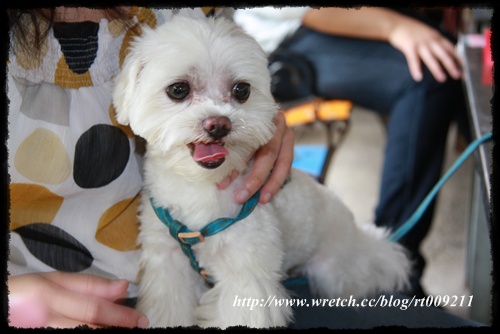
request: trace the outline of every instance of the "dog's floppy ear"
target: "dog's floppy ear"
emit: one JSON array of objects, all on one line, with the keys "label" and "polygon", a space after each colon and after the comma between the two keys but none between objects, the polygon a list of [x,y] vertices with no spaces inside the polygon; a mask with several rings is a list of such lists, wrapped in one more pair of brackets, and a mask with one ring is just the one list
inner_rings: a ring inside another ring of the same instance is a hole
[{"label": "dog's floppy ear", "polygon": [[131,105],[135,95],[134,93],[138,83],[140,73],[143,67],[140,55],[136,50],[132,50],[126,57],[120,74],[115,78],[113,94],[113,102],[116,112],[117,120],[120,124],[127,125],[129,124],[129,113],[131,109]]}]

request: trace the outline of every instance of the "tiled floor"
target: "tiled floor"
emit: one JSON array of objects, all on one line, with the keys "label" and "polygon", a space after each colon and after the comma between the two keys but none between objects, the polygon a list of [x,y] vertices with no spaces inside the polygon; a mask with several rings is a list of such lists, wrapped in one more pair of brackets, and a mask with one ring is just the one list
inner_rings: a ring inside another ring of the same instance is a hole
[{"label": "tiled floor", "polygon": [[[466,219],[468,215],[468,204],[471,185],[473,162],[470,157],[466,162],[443,187],[439,194],[433,227],[422,245],[422,251],[428,263],[422,283],[428,294],[437,295],[470,295],[465,285],[466,233]],[[381,120],[376,114],[356,106],[352,113],[350,131],[335,153],[325,183],[337,192],[353,212],[357,221],[364,222],[373,220],[374,210],[378,195],[380,173],[383,161],[383,151],[385,143],[385,129]],[[304,131],[297,132],[296,139],[297,143],[322,143],[323,137],[322,127],[315,126]],[[455,148],[456,129],[453,125],[449,134],[445,166],[447,170],[460,154]],[[468,308],[446,308],[452,313],[468,317]]]}]

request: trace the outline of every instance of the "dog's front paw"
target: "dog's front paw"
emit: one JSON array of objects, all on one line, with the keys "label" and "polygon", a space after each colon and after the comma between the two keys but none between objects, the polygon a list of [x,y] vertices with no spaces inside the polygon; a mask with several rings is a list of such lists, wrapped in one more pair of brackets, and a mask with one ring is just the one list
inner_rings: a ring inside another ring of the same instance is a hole
[{"label": "dog's front paw", "polygon": [[[220,328],[225,329],[229,327],[242,326],[252,328],[266,328],[283,327],[287,325],[292,318],[292,309],[284,304],[270,303],[265,302],[263,291],[272,291],[269,295],[275,299],[285,300],[288,297],[283,287],[278,283],[279,288],[269,289],[262,289],[262,286],[254,287],[253,293],[248,291],[244,292],[240,289],[231,289],[227,286],[217,285],[207,292],[200,300],[200,304],[195,311],[195,316],[197,320],[197,325],[203,328]],[[244,297],[251,295],[257,298]]]},{"label": "dog's front paw", "polygon": [[196,319],[196,323],[199,327],[206,328],[220,328],[224,329],[230,326],[226,314],[222,314],[219,311],[221,307],[220,299],[217,287],[214,287],[206,293],[202,298],[199,306],[195,310],[194,315]]},{"label": "dog's front paw", "polygon": [[[180,251],[171,249],[167,247],[159,248],[157,244],[149,243],[157,247],[143,247],[142,270],[142,274],[139,284],[139,296],[136,308],[147,316],[151,327],[188,327],[196,325],[196,320],[193,313],[198,303],[198,298],[205,292],[205,287],[201,282],[202,278],[198,274],[193,271],[185,257]],[[174,263],[180,264],[175,268]],[[158,263],[164,264],[158,267]]]},{"label": "dog's front paw", "polygon": [[216,312],[212,309],[210,305],[204,305],[196,308],[195,312],[196,322],[197,326],[204,328],[220,328],[224,329],[228,327],[222,320],[220,316],[217,316]]}]

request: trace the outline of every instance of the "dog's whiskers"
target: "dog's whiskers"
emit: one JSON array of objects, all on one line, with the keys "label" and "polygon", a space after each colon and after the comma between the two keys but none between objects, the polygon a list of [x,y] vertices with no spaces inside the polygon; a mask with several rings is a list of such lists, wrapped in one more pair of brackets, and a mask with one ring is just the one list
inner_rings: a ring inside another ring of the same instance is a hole
[{"label": "dog's whiskers", "polygon": [[243,124],[239,126],[240,128],[245,129],[246,127],[246,123],[244,119],[242,118],[237,119]]}]

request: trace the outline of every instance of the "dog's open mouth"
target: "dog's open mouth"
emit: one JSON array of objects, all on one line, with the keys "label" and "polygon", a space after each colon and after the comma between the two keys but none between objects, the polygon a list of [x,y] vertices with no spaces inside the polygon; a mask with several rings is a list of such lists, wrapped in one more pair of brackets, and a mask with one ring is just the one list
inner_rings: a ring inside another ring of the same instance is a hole
[{"label": "dog's open mouth", "polygon": [[193,159],[201,166],[208,169],[214,169],[220,166],[225,160],[225,156],[229,153],[222,142],[212,142],[208,143],[198,142],[188,144],[189,149],[190,148]]}]

